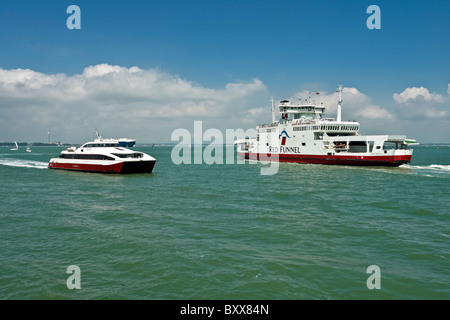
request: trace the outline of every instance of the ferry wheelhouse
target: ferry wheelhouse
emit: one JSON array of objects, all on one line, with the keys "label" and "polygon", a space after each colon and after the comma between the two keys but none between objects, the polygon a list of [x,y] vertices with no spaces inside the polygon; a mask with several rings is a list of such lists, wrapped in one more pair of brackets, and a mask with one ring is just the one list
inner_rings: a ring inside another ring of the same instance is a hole
[{"label": "ferry wheelhouse", "polygon": [[84,143],[80,148],[70,147],[60,153],[59,158],[51,158],[48,165],[48,169],[59,169],[79,171],[128,174],[129,173],[151,173],[157,160],[147,154],[122,147],[117,141],[101,141],[96,139],[95,141]]},{"label": "ferry wheelhouse", "polygon": [[336,119],[332,118],[324,118],[325,107],[312,102],[311,97],[307,103],[293,103],[288,100],[281,100],[278,105],[281,116],[280,121],[275,121],[274,109],[272,100],[272,123],[256,126],[256,138],[246,139],[237,142],[237,154],[248,159],[270,161],[342,165],[379,166],[397,166],[411,162],[413,150],[407,148],[411,145],[417,145],[416,140],[408,139],[403,135],[359,135],[360,124],[355,121],[342,121],[341,117],[342,93],[342,86],[339,84],[339,99]]}]

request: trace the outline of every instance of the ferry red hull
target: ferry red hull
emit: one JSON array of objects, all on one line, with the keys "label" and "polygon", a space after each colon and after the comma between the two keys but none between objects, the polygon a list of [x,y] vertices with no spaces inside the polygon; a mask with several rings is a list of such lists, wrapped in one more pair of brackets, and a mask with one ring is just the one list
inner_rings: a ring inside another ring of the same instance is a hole
[{"label": "ferry red hull", "polygon": [[322,164],[327,165],[340,165],[363,166],[400,166],[401,164],[410,163],[412,155],[384,156],[353,156],[345,155],[341,156],[335,155],[316,155],[284,154],[279,154],[276,160],[274,156],[269,154],[249,153],[238,153],[238,155],[247,159],[253,160],[286,162],[297,163]]},{"label": "ferry red hull", "polygon": [[117,173],[121,174],[136,173],[151,173],[155,164],[155,161],[142,161],[138,162],[122,162],[116,163],[109,165],[89,164],[75,163],[66,163],[50,162],[48,166],[49,169],[58,169],[67,170],[88,172],[105,173]]}]

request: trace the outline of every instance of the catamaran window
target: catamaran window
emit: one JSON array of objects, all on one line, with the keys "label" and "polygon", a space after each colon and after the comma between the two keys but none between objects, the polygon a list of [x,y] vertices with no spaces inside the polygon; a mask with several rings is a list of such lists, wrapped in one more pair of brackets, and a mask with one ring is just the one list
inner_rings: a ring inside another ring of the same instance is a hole
[{"label": "catamaran window", "polygon": [[126,153],[122,154],[112,154],[114,155],[121,158],[142,158],[143,156],[143,154],[141,153]]},{"label": "catamaran window", "polygon": [[88,143],[90,144],[86,144],[82,146],[86,148],[101,147],[119,147],[119,144],[117,143],[101,143],[103,144],[97,143]]},{"label": "catamaran window", "polygon": [[60,158],[69,159],[88,160],[114,160],[114,158],[105,155],[85,154],[62,154],[61,153]]}]

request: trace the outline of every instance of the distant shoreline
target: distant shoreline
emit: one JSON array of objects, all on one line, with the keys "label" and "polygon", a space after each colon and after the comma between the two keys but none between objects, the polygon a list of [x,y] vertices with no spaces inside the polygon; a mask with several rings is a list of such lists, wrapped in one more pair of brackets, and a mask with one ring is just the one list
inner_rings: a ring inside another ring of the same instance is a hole
[{"label": "distant shoreline", "polygon": [[[23,142],[17,142],[17,145],[20,147],[35,146],[58,146],[56,147],[65,146],[70,146],[71,144],[52,143],[45,143],[35,142],[31,143]],[[0,147],[10,147],[15,146],[15,143],[13,142],[0,142]]]}]

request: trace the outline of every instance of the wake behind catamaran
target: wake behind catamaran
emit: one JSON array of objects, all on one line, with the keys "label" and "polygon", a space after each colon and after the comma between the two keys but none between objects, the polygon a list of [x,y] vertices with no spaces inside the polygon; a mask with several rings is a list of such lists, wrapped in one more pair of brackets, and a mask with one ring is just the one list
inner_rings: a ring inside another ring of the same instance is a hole
[{"label": "wake behind catamaran", "polygon": [[279,110],[282,118],[276,122],[272,100],[273,123],[260,125],[256,127],[257,138],[244,139],[237,142],[237,154],[248,159],[270,161],[305,163],[345,165],[378,166],[398,166],[411,161],[413,150],[408,149],[408,145],[417,145],[416,140],[408,139],[402,135],[369,135],[365,136],[359,135],[360,124],[355,121],[341,121],[342,86],[338,85],[339,99],[336,119],[322,117],[325,111],[325,107],[311,102],[294,104],[287,100],[279,101]]}]

